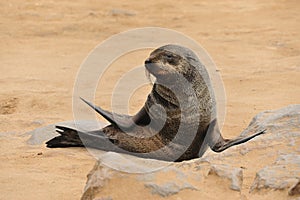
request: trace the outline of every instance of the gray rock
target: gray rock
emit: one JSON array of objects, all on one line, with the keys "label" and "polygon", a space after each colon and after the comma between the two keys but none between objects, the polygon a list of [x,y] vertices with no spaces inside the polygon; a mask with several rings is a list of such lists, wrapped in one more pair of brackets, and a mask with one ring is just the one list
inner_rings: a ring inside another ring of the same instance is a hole
[{"label": "gray rock", "polygon": [[[132,180],[137,184],[141,184],[149,194],[144,194],[146,199],[150,197],[146,195],[160,196],[166,199],[172,198],[174,195],[187,194],[193,194],[204,195],[206,190],[213,191],[217,191],[219,187],[222,187],[221,191],[227,187],[229,191],[235,192],[237,199],[252,199],[252,194],[260,195],[254,191],[269,189],[265,192],[271,192],[275,190],[283,191],[288,195],[298,196],[299,192],[300,168],[300,157],[299,153],[300,139],[300,105],[292,105],[285,108],[274,111],[265,111],[255,116],[249,125],[240,135],[248,135],[263,129],[267,130],[266,134],[261,135],[246,143],[230,148],[222,153],[215,153],[209,150],[205,154],[202,158],[178,163],[172,163],[140,158],[116,153],[108,152],[102,156],[88,176],[88,179],[82,199],[91,199],[101,196],[101,189],[107,188],[114,188],[115,185],[110,185],[113,178],[115,184],[118,178]],[[256,177],[247,177],[248,183],[244,184],[243,176],[245,170],[251,170],[252,174],[256,173]],[[257,161],[253,162],[247,160],[248,154],[256,156]],[[130,190],[132,185],[119,185],[124,190]],[[228,180],[228,187],[225,182],[219,182],[223,184],[217,184],[219,178]],[[222,198],[222,194],[216,194],[215,199]],[[180,196],[181,199],[190,198],[190,196]],[[265,165],[260,165],[260,160],[264,161]],[[268,198],[268,193],[264,193],[264,198]],[[274,152],[274,147],[279,150]]]},{"label": "gray rock", "polygon": [[253,192],[254,190],[269,189],[281,190],[290,188],[298,183],[300,178],[300,155],[292,154],[288,154],[284,155],[280,155],[275,163],[269,166],[267,166],[262,169],[258,172],[257,171],[256,177],[251,187],[250,191]]},{"label": "gray rock", "polygon": [[[215,153],[210,150],[207,151],[202,158],[178,163],[167,162],[148,159],[144,159],[112,152],[100,152],[99,160],[89,174],[82,198],[83,200],[88,199],[112,199],[115,189],[111,190],[112,194],[102,196],[101,192],[105,188],[115,187],[116,181],[120,179],[130,179],[132,183],[137,184],[147,192],[141,196],[153,195],[153,198],[162,197],[166,199],[172,198],[177,195],[186,194],[198,194],[194,197],[205,194],[207,190],[211,192],[226,190],[233,192],[237,199],[251,199],[252,195],[260,195],[259,191],[264,191],[265,198],[272,197],[267,195],[275,190],[283,192],[288,196],[299,197],[300,163],[300,105],[292,105],[275,111],[265,111],[255,116],[249,125],[240,135],[248,135],[266,128],[267,133],[259,136],[248,142],[231,148],[221,153]],[[33,145],[39,145],[52,138],[58,135],[55,131],[55,125],[50,125],[33,130],[27,133],[31,136],[27,143]],[[94,121],[68,121],[57,124],[80,129],[83,131],[92,131],[101,128],[107,124]],[[243,175],[247,171],[257,175],[243,180]],[[131,185],[118,185],[123,190],[132,190]],[[222,195],[216,193],[215,199],[222,198]],[[253,163],[253,157],[248,161],[248,156],[255,156],[255,160]],[[88,150],[91,154],[96,153],[92,150]],[[182,198],[191,198],[183,196]],[[222,181],[224,179],[229,181]]]},{"label": "gray rock", "polygon": [[232,190],[241,191],[242,184],[243,180],[243,173],[241,168],[236,168],[226,165],[212,165],[211,170],[210,168],[209,174],[214,174],[219,176],[220,177],[225,178],[231,181],[231,183],[230,187]]},{"label": "gray rock", "polygon": [[96,163],[96,164],[87,177],[88,179],[86,186],[84,190],[84,193],[81,199],[86,200],[91,200],[95,199],[95,197],[107,183],[112,176],[112,171],[109,169],[101,166]]},{"label": "gray rock", "polygon": [[[267,189],[282,190],[290,188],[297,183],[300,178],[300,156],[296,149],[300,144],[300,105],[291,105],[275,112],[267,111],[260,113],[253,119],[248,128],[251,127],[258,129],[265,127],[270,134],[268,134],[264,137],[259,138],[259,145],[251,148],[252,150],[256,148],[265,149],[269,148],[270,149],[274,146],[282,146],[279,152],[276,153],[277,160],[269,165],[263,168],[257,172],[255,179],[250,189],[251,192],[263,189]],[[247,134],[247,129],[243,134]]]},{"label": "gray rock", "polygon": [[146,183],[145,186],[146,188],[150,188],[152,194],[157,194],[163,197],[165,197],[176,194],[182,190],[186,189],[197,190],[195,187],[187,182],[181,183],[180,184],[169,181],[167,182],[162,184],[152,183]]},{"label": "gray rock", "polygon": [[38,145],[42,144],[46,141],[51,139],[59,135],[55,130],[55,125],[53,124],[50,125],[38,128],[26,133],[27,134],[32,136],[27,140],[27,142],[28,144],[33,145]]},{"label": "gray rock", "polygon": [[267,137],[263,138],[267,140],[280,139],[290,137],[285,134],[293,135],[296,137],[300,136],[299,128],[300,122],[300,105],[291,105],[284,108],[274,111],[265,111],[260,113],[253,118],[249,125],[241,134],[243,136],[259,130],[265,129],[272,134]]},{"label": "gray rock", "polygon": [[134,159],[132,156],[128,155],[121,154],[113,152],[107,152],[98,156],[99,157],[101,161],[101,165],[111,168],[117,171],[120,171],[128,173],[146,173],[151,172],[155,170],[159,170],[164,168],[171,164],[169,162],[161,161],[150,159]]}]

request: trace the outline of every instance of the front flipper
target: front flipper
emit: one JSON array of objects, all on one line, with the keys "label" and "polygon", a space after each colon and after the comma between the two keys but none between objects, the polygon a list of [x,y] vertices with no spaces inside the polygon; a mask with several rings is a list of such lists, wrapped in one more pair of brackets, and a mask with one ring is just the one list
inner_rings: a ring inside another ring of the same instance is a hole
[{"label": "front flipper", "polygon": [[252,139],[257,136],[265,133],[265,130],[258,132],[250,136],[246,137],[241,137],[241,136],[234,139],[223,139],[221,140],[212,147],[211,149],[216,152],[221,152],[232,146],[238,145],[246,142]]},{"label": "front flipper", "polygon": [[254,135],[246,136],[240,136],[234,139],[224,139],[222,136],[217,123],[217,119],[213,120],[209,126],[208,134],[211,136],[209,136],[210,142],[209,140],[209,145],[212,150],[216,152],[221,152],[233,146],[241,144],[246,142],[250,140],[259,135],[264,134],[266,130],[263,130],[253,134]]}]

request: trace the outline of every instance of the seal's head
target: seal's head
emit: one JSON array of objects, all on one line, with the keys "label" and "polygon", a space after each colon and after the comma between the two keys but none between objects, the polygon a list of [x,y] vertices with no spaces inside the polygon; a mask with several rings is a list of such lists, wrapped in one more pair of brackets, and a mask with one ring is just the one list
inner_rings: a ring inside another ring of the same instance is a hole
[{"label": "seal's head", "polygon": [[158,48],[153,51],[145,62],[145,67],[148,72],[156,78],[152,92],[156,100],[163,99],[170,103],[170,102],[182,111],[190,112],[193,108],[195,111],[194,116],[198,116],[205,117],[209,122],[211,118],[211,113],[215,113],[215,101],[211,82],[207,70],[193,51],[185,47],[178,45],[170,44]]},{"label": "seal's head", "polygon": [[200,63],[198,57],[189,49],[178,45],[170,44],[171,45],[166,45],[156,49],[151,53],[149,57],[145,62],[145,66],[147,71],[151,74],[159,81],[166,80],[166,79],[170,80],[170,78],[175,78],[179,75],[184,77],[188,80],[194,76],[195,71],[198,71],[197,67]]}]

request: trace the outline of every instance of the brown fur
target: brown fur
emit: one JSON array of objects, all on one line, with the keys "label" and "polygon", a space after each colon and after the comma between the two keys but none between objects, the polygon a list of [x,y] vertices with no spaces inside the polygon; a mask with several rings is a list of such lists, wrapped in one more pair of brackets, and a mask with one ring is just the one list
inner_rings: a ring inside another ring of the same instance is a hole
[{"label": "brown fur", "polygon": [[219,130],[216,118],[216,103],[209,76],[204,66],[190,49],[176,45],[166,45],[153,51],[145,63],[146,70],[156,78],[152,90],[147,99],[143,108],[134,116],[117,115],[101,109],[84,100],[87,103],[112,123],[112,124],[98,131],[91,133],[78,133],[83,142],[81,143],[71,138],[79,138],[71,135],[78,132],[64,127],[59,127],[61,135],[47,142],[48,147],[68,147],[68,141],[70,146],[85,146],[107,150],[127,153],[142,157],[173,161],[181,161],[201,157],[209,145],[215,152],[220,152],[231,146],[245,142],[262,133],[263,131],[246,138],[239,138],[232,140],[224,140]]}]

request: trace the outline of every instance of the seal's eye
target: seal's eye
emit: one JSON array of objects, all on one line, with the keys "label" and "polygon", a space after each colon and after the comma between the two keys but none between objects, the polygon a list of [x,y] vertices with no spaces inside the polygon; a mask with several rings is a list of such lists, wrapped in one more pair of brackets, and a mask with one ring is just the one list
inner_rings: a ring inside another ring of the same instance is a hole
[{"label": "seal's eye", "polygon": [[169,60],[174,59],[174,58],[173,54],[166,54],[165,57]]},{"label": "seal's eye", "polygon": [[166,61],[170,64],[172,65],[176,65],[177,64],[177,60],[178,60],[176,56],[176,55],[170,53],[166,53],[164,56]]}]

